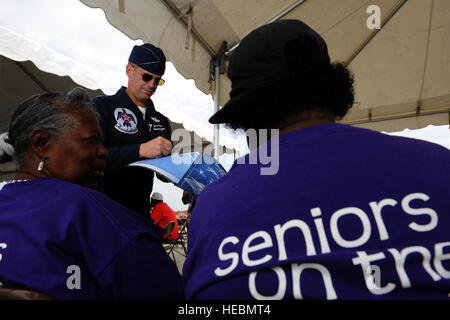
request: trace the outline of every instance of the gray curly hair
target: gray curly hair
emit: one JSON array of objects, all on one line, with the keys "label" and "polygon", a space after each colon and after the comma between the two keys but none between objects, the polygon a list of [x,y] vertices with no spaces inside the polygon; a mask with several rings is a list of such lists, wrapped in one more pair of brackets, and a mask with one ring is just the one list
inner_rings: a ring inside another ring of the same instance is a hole
[{"label": "gray curly hair", "polygon": [[76,86],[75,88],[67,92],[46,93],[30,97],[18,106],[11,118],[9,128],[9,141],[15,148],[17,160],[21,162],[22,154],[28,150],[30,142],[30,136],[34,129],[39,128],[43,129],[52,136],[56,137],[66,130],[78,126],[79,122],[75,121],[70,115],[88,111],[94,113],[98,119],[98,114],[90,102],[90,98],[86,90]]}]

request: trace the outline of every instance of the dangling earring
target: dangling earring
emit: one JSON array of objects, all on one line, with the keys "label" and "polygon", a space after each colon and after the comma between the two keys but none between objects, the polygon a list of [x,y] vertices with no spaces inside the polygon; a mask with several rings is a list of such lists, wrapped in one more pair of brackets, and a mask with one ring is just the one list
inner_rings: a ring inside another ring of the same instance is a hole
[{"label": "dangling earring", "polygon": [[37,171],[40,172],[43,170],[44,165],[44,161],[42,158],[41,161],[40,161],[38,166]]}]

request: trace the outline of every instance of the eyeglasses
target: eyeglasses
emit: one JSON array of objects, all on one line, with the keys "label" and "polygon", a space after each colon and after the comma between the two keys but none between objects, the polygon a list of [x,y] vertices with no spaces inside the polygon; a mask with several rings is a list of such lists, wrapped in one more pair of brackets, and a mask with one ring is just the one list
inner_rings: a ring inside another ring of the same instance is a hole
[{"label": "eyeglasses", "polygon": [[157,77],[152,75],[152,74],[147,73],[143,73],[139,72],[133,65],[135,71],[136,71],[140,74],[143,81],[147,83],[148,82],[152,81],[154,78],[157,85],[162,86],[165,82],[161,77]]}]

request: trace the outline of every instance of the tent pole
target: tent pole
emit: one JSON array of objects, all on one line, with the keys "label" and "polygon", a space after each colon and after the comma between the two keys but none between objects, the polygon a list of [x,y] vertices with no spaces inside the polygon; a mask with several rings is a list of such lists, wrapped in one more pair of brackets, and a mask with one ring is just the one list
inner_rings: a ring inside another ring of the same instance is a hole
[{"label": "tent pole", "polygon": [[[277,21],[281,19],[295,9],[300,5],[306,1],[307,0],[297,0],[296,2],[284,10],[268,21],[264,24],[268,24]],[[228,56],[230,56],[235,49],[239,46],[240,42],[239,40],[239,42],[233,45],[225,54]]]},{"label": "tent pole", "polygon": [[[227,42],[223,41],[219,50],[217,54],[211,59],[210,64],[210,71],[211,75],[214,75],[215,88],[214,97],[214,113],[219,111],[220,84],[220,74],[225,73],[225,66],[224,62],[225,58],[225,52],[227,48]],[[220,156],[219,151],[219,124],[214,124],[214,156],[218,161]]]},{"label": "tent pole", "polygon": [[405,114],[381,117],[363,120],[348,121],[342,121],[342,123],[352,125],[365,124],[383,121],[386,121],[402,119],[428,116],[448,113],[449,115],[449,124],[450,122],[450,111],[447,109],[441,109],[443,110],[438,110],[426,112],[422,111],[419,114],[415,111],[413,111],[409,114]]},{"label": "tent pole", "polygon": [[[219,107],[220,85],[220,66],[216,64],[215,69],[215,82],[214,103],[214,113],[218,112],[219,111]],[[218,161],[219,159],[219,124],[215,124],[214,127],[214,156]]]},{"label": "tent pole", "polygon": [[[174,17],[176,17],[181,23],[187,27],[188,27],[188,23],[184,17],[184,16],[176,6],[171,0],[161,0],[162,3],[170,10]],[[199,42],[209,53],[212,56],[216,55],[216,51],[212,49],[208,43],[197,31],[193,25],[190,32],[194,34],[194,36]]]},{"label": "tent pole", "polygon": [[34,82],[44,91],[48,93],[50,90],[35,76],[24,66],[19,62],[18,61],[14,61],[14,62],[19,69],[20,69]]},{"label": "tent pole", "polygon": [[352,55],[345,63],[346,66],[349,66],[353,61],[363,50],[373,39],[383,28],[391,19],[403,6],[407,1],[408,0],[402,0],[392,11],[384,21],[383,21],[380,29],[376,29]]}]

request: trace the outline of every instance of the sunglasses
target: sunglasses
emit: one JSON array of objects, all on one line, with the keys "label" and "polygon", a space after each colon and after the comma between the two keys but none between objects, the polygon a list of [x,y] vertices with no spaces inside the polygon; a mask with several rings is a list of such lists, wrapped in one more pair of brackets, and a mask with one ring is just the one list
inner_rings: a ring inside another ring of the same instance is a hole
[{"label": "sunglasses", "polygon": [[135,67],[134,70],[138,72],[141,76],[142,80],[147,83],[148,82],[153,81],[151,80],[155,79],[155,81],[158,86],[162,86],[165,82],[161,77],[157,77],[147,73],[143,73],[139,72]]}]

